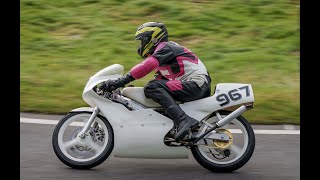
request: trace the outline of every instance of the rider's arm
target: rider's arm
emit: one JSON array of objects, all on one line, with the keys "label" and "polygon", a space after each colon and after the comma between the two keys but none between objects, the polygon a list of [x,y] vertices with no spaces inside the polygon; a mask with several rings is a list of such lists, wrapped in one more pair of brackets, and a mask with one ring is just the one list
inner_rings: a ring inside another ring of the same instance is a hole
[{"label": "rider's arm", "polygon": [[130,71],[130,73],[134,79],[139,79],[145,76],[154,70],[159,66],[159,62],[155,57],[151,56],[150,56],[147,58],[142,62],[133,67]]},{"label": "rider's arm", "polygon": [[[160,64],[166,64],[168,60],[171,60],[174,55],[174,54],[171,48],[167,46],[166,42],[160,42],[158,46],[156,48],[153,54],[147,58],[141,63],[132,68],[130,72],[134,78],[135,79],[137,79],[141,78],[145,76],[152,71],[159,67]],[[159,72],[156,73],[161,75],[158,75],[154,77],[157,79],[166,79],[166,78],[162,76]]]},{"label": "rider's arm", "polygon": [[138,64],[131,69],[127,74],[117,80],[111,80],[107,81],[101,85],[101,89],[105,89],[107,91],[111,91],[116,89],[119,87],[123,87],[130,82],[143,77],[149,73],[154,70],[159,66],[159,62],[158,61],[155,57],[151,56],[149,56],[149,57],[139,64]]}]

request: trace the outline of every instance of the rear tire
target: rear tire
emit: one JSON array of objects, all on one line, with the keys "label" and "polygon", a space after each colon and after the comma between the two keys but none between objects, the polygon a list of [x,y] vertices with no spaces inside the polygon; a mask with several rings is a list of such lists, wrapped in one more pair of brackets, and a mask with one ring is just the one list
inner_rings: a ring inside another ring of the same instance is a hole
[{"label": "rear tire", "polygon": [[53,149],[55,153],[59,159],[61,161],[66,165],[72,168],[77,169],[89,169],[94,167],[97,166],[103,162],[108,158],[112,151],[114,146],[114,136],[112,127],[106,118],[98,114],[95,120],[97,119],[97,118],[101,120],[100,122],[104,123],[104,124],[107,128],[108,133],[104,134],[108,136],[108,141],[106,146],[99,156],[91,160],[85,161],[79,161],[73,160],[68,157],[63,153],[59,144],[58,140],[59,132],[61,128],[67,120],[75,116],[79,116],[81,117],[82,115],[87,116],[92,114],[92,112],[71,112],[62,118],[56,126],[53,133],[52,140]]},{"label": "rear tire", "polygon": [[[233,162],[225,164],[221,164],[213,162],[207,159],[200,151],[198,146],[193,146],[191,149],[193,155],[197,162],[203,167],[213,172],[218,173],[227,173],[232,172],[240,168],[248,162],[252,155],[254,151],[255,145],[255,137],[254,132],[251,126],[247,120],[243,117],[239,115],[236,119],[241,123],[247,132],[248,136],[248,144],[245,150],[245,151],[240,158]],[[227,115],[231,113],[232,112],[226,111],[219,111],[220,115]],[[213,117],[216,115],[214,114],[215,115],[211,117]]]}]

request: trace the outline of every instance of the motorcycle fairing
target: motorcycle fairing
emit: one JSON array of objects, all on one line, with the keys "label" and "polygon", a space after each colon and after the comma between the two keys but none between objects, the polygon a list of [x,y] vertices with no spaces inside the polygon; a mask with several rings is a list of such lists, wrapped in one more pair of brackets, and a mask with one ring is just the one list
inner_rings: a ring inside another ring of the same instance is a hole
[{"label": "motorcycle fairing", "polygon": [[[165,116],[155,111],[151,108],[141,109],[132,111],[128,109],[123,105],[112,101],[98,95],[93,89],[98,84],[109,79],[116,79],[122,76],[123,72],[123,66],[115,63],[115,65],[109,66],[100,71],[90,78],[82,94],[84,101],[92,107],[98,106],[101,112],[107,119],[110,123],[114,132],[114,147],[113,154],[117,157],[144,158],[188,158],[188,149],[184,147],[171,147],[164,144],[163,139],[168,132],[173,128],[173,121]],[[223,83],[221,84],[217,84],[215,94],[210,97],[180,104],[181,108],[190,116],[198,120],[200,120],[214,111],[237,105],[254,101],[252,87],[248,84]],[[134,97],[145,97],[144,95],[143,88],[140,88],[140,92]],[[147,105],[155,106],[154,102],[151,102],[146,99],[144,99]]]}]

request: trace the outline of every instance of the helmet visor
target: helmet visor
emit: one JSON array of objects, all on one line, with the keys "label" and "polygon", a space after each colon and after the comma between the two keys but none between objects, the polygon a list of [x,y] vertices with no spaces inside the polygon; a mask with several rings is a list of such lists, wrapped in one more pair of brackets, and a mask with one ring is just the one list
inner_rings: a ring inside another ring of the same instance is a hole
[{"label": "helmet visor", "polygon": [[148,52],[144,52],[146,48],[146,45],[150,43],[152,32],[147,31],[147,32],[142,33],[135,37],[136,41],[137,49],[138,54],[143,58],[145,58],[145,57],[147,53]]},{"label": "helmet visor", "polygon": [[141,56],[142,56],[143,48],[142,50],[142,46],[141,42],[142,44],[141,40],[137,39],[134,40],[135,46],[137,49],[137,53]]}]

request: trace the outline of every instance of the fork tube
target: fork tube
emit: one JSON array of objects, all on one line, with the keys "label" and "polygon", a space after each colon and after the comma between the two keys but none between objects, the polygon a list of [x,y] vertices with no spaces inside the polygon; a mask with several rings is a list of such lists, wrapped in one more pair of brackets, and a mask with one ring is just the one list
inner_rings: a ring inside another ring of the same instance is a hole
[{"label": "fork tube", "polygon": [[84,136],[82,135],[85,134],[89,129],[95,118],[100,111],[98,107],[96,106],[93,111],[93,112],[85,126],[80,133],[80,135]]}]

